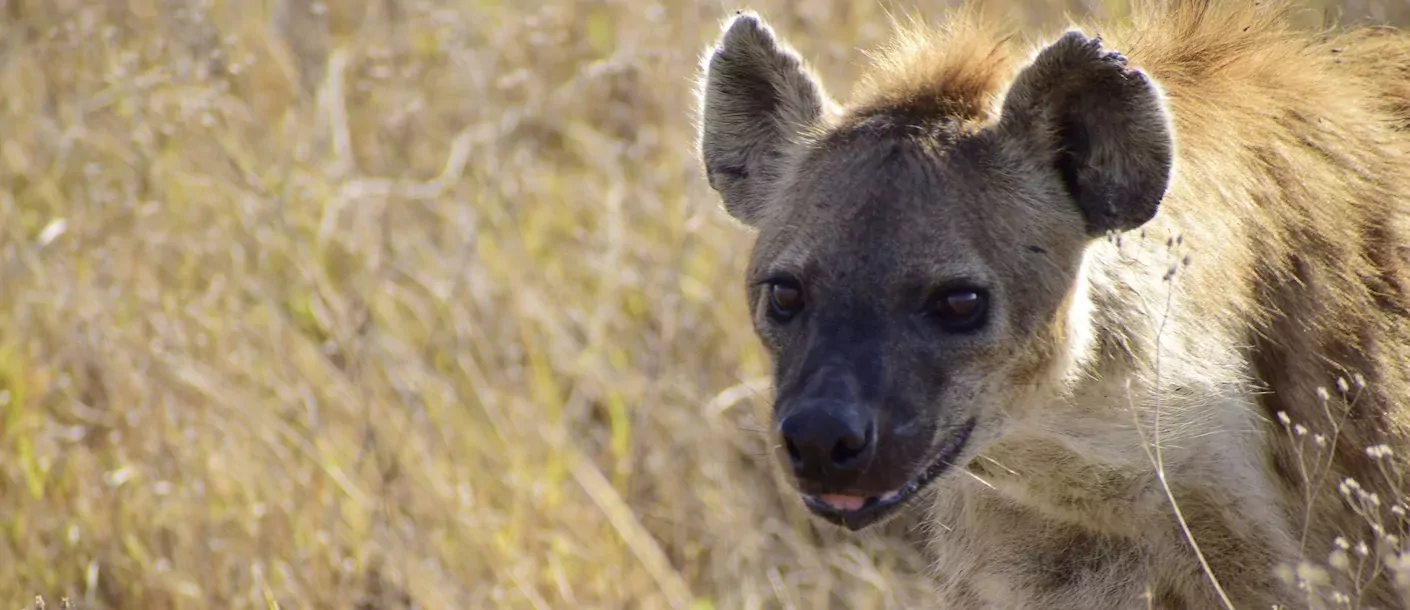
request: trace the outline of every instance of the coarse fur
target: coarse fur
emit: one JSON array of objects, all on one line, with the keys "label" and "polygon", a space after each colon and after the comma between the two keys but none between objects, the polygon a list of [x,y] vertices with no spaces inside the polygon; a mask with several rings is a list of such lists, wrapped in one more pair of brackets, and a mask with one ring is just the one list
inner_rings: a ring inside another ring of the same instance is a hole
[{"label": "coarse fur", "polygon": [[[1186,2],[1137,7],[1122,24],[1084,24],[1029,48],[968,9],[955,13],[942,28],[911,24],[878,56],[847,104],[835,103],[804,61],[757,14],[737,13],[702,65],[699,147],[706,172],[729,213],[758,232],[746,281],[757,333],[774,358],[779,454],[811,509],[831,521],[858,529],[891,516],[887,498],[926,514],[939,608],[1237,608],[1307,607],[1316,596],[1297,588],[1288,574],[1304,560],[1342,566],[1316,585],[1352,596],[1364,607],[1406,607],[1389,570],[1405,532],[1402,480],[1410,445],[1410,39],[1391,29],[1303,31],[1290,26],[1290,8],[1278,2]],[[979,326],[959,326],[945,303],[971,303],[989,303]],[[847,451],[825,453],[842,436]]]}]

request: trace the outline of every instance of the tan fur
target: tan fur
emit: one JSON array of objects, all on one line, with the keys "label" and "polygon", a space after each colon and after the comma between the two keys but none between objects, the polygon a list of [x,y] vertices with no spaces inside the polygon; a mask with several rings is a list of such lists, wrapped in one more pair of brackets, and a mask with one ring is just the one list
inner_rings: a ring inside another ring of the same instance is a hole
[{"label": "tan fur", "polygon": [[[988,348],[954,368],[954,385],[1002,397],[979,427],[994,431],[968,460],[967,471],[935,482],[929,511],[938,608],[1212,608],[1222,604],[1174,513],[1149,452],[1157,438],[1166,483],[1214,577],[1238,608],[1306,607],[1309,596],[1278,579],[1277,569],[1307,560],[1324,565],[1340,543],[1366,543],[1376,557],[1394,556],[1405,533],[1403,477],[1410,451],[1410,40],[1394,31],[1304,32],[1288,27],[1288,9],[1276,2],[1207,3],[1191,1],[1138,10],[1131,24],[1082,24],[1079,29],[1122,54],[1157,85],[1176,140],[1174,174],[1153,220],[1080,247],[1080,266],[1064,281],[1058,311],[1018,343]],[[1033,60],[1031,49],[964,12],[939,29],[911,26],[874,64],[838,117],[818,117],[802,130],[825,134],[863,123],[871,117],[952,117],[962,133],[974,133],[1000,123],[1008,85]],[[999,218],[1004,202],[996,198],[985,216],[953,221],[971,252],[1017,278],[1046,268],[1014,253],[1019,242],[1059,251],[1071,219],[1035,209],[1026,223]],[[1331,587],[1359,598],[1362,607],[1407,607],[1391,577],[1373,556],[1358,581],[1333,569]],[[755,259],[769,261],[788,231],[764,225]],[[1358,515],[1346,498],[1377,497]],[[1021,192],[1051,191],[1046,180]]]}]

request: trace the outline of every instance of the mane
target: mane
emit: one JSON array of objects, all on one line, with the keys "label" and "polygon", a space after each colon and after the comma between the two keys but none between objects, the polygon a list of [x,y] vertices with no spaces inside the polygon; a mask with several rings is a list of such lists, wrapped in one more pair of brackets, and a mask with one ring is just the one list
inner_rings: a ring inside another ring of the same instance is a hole
[{"label": "mane", "polygon": [[[936,24],[914,16],[892,20],[897,35],[869,55],[871,60],[854,90],[848,115],[856,120],[878,114],[915,117],[943,117],[970,123],[994,118],[1005,85],[1035,51],[1056,38],[1059,32],[1044,32],[1030,40],[1019,41],[1015,27],[967,2]],[[1153,75],[1166,90],[1180,90],[1195,84],[1208,88],[1210,80],[1255,67],[1272,68],[1274,59],[1306,46],[1316,35],[1290,30],[1292,9],[1282,0],[1225,2],[1209,0],[1178,0],[1160,3],[1131,3],[1125,20],[1104,22],[1069,20],[1069,27],[1103,38],[1108,47],[1123,53],[1134,65]]]},{"label": "mane", "polygon": [[897,33],[883,47],[869,54],[872,63],[860,78],[853,94],[850,116],[859,119],[879,114],[944,117],[967,121],[988,119],[996,102],[995,95],[1008,79],[1015,65],[1011,31],[967,4],[939,25],[911,16],[904,22],[892,21]]}]

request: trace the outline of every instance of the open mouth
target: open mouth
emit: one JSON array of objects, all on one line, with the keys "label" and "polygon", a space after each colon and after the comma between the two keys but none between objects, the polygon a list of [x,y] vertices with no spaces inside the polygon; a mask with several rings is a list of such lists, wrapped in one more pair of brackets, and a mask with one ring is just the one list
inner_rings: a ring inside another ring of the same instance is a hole
[{"label": "open mouth", "polygon": [[971,418],[937,451],[934,457],[920,472],[898,488],[881,495],[866,498],[838,494],[802,495],[804,503],[813,513],[834,524],[843,526],[852,531],[861,530],[891,515],[906,504],[928,485],[951,467],[955,458],[962,452],[975,426],[975,419]]}]

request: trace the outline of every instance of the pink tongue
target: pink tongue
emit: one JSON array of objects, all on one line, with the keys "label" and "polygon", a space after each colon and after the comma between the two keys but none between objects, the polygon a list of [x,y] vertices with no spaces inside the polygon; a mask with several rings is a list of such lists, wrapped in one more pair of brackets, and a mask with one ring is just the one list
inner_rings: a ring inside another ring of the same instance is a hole
[{"label": "pink tongue", "polygon": [[819,499],[835,508],[843,510],[856,510],[862,508],[865,503],[865,498],[853,496],[826,494],[820,496]]}]

